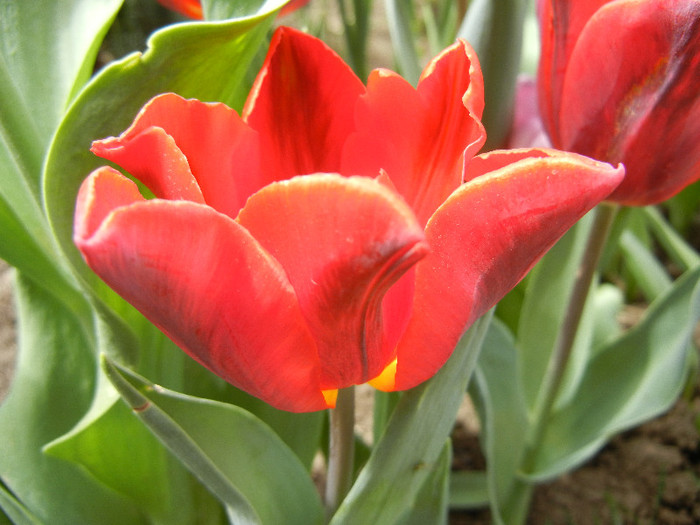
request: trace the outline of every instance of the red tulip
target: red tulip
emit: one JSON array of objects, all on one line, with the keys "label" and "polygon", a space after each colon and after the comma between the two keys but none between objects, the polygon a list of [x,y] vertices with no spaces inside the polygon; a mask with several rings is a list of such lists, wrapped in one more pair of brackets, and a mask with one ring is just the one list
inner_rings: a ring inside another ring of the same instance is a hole
[{"label": "red tulip", "polygon": [[158,0],[158,2],[167,8],[177,12],[189,18],[201,20],[204,17],[200,0]]},{"label": "red tulip", "polygon": [[479,120],[484,99],[479,65],[466,42],[452,46],[429,64],[416,90],[393,72],[375,70],[366,89],[345,63],[318,39],[283,27],[275,33],[270,50],[241,116],[222,104],[209,104],[167,93],[151,100],[121,137],[94,142],[93,152],[118,164],[146,185],[157,198],[146,200],[131,181],[108,166],[93,172],[81,187],[76,208],[74,240],[88,263],[106,282],[141,311],[192,357],[231,383],[277,407],[292,411],[311,411],[333,406],[336,389],[371,381],[382,389],[407,389],[431,377],[442,366],[469,325],[508,292],[536,261],[574,222],[612,191],[622,178],[622,170],[575,155],[543,150],[497,152],[471,159],[485,137]]},{"label": "red tulip", "polygon": [[700,0],[544,0],[539,3],[542,31],[542,55],[539,72],[539,95],[541,112],[554,146],[610,162],[625,164],[627,176],[609,199],[627,206],[653,204],[667,199],[700,177]]},{"label": "red tulip", "polygon": [[[201,20],[204,17],[200,0],[158,0],[162,5],[189,18]],[[290,0],[280,11],[279,16],[284,16],[308,4],[310,0]]]}]

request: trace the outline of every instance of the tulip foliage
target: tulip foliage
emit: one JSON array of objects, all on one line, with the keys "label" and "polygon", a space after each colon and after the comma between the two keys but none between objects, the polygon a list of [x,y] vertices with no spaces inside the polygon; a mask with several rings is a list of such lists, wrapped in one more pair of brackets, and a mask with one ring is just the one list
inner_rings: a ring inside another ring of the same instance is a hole
[{"label": "tulip foliage", "polygon": [[[621,290],[593,281],[564,378],[551,379],[557,344],[588,236],[598,224],[587,214],[602,202],[637,205],[661,201],[698,178],[697,118],[698,2],[626,2],[541,2],[543,46],[538,84],[542,121],[555,149],[539,147],[485,150],[485,86],[479,59],[467,39],[455,39],[458,23],[473,28],[491,10],[460,12],[451,1],[439,7],[440,43],[414,85],[397,72],[378,67],[363,79],[323,39],[275,20],[307,2],[160,1],[193,21],[164,27],[150,36],[146,49],[92,69],[107,31],[130,31],[116,20],[142,9],[138,2],[70,0],[62,11],[52,3],[9,0],[3,41],[0,128],[0,256],[15,266],[20,356],[12,389],[0,408],[0,434],[7,445],[0,457],[0,510],[14,523],[443,523],[448,509],[463,500],[490,506],[497,522],[523,523],[533,484],[571,469],[596,451],[611,435],[666,410],[681,391],[691,361],[688,342],[699,313],[697,255],[661,217],[648,212],[674,261],[687,271],[675,281],[664,275],[643,322],[626,334],[610,319],[622,302]],[[463,490],[460,475],[451,475],[449,436],[467,388],[478,407],[488,468]],[[374,389],[374,439],[354,437],[350,404],[355,386]],[[597,66],[619,80],[613,85],[599,86],[600,76],[585,69],[604,57],[601,34],[614,39],[620,56]],[[411,32],[413,14],[390,2],[389,21],[393,36]],[[328,465],[324,497],[312,482],[319,454]],[[395,39],[399,65],[415,52]],[[631,251],[639,239],[629,232],[618,237]],[[355,2],[357,20],[365,18],[369,2]],[[643,55],[632,50],[636,41],[650,47]],[[633,17],[628,4],[645,4]],[[625,29],[610,35],[613,22]]]}]

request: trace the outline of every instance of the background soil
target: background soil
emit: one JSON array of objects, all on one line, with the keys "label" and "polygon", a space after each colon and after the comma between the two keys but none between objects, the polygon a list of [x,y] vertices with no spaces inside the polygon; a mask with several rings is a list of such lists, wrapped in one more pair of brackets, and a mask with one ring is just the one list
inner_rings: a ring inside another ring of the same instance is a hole
[{"label": "background soil", "polygon": [[[593,525],[598,524],[636,524],[691,525],[700,523],[700,436],[698,432],[698,421],[700,417],[700,383],[688,399],[681,399],[669,413],[616,437],[596,456],[581,468],[553,482],[539,486],[536,491],[528,522],[532,525],[551,524]],[[457,427],[454,437],[456,461],[473,469],[483,468],[476,435]],[[489,511],[453,512],[450,521],[451,525],[472,524],[483,525],[491,523]]]}]

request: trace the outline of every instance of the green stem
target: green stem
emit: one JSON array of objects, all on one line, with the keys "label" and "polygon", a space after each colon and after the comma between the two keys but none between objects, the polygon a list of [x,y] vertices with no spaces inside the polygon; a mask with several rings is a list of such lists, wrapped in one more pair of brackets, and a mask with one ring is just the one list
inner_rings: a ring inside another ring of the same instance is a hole
[{"label": "green stem", "polygon": [[512,525],[526,522],[534,488],[533,483],[525,477],[534,471],[547,427],[572,351],[592,282],[619,206],[603,203],[595,211],[595,216],[569,299],[569,303],[542,382],[528,433],[520,470],[526,476],[516,476],[502,506],[503,512],[502,521]]},{"label": "green stem", "polygon": [[355,409],[355,397],[354,386],[339,390],[335,409],[330,410],[330,438],[328,460],[328,468],[325,495],[326,514],[328,521],[333,516],[351,487],[354,461],[354,431]]},{"label": "green stem", "polygon": [[[574,282],[566,313],[561,327],[544,376],[535,408],[530,429],[528,433],[520,471],[526,475],[534,471],[544,436],[572,351],[586,302],[601,255],[619,207],[605,203],[596,208],[596,213],[578,272]],[[503,521],[509,524],[520,524],[526,522],[534,485],[527,478],[518,476],[514,481],[511,489],[502,507],[504,512]]]},{"label": "green stem", "polygon": [[597,209],[578,273],[575,280],[565,316],[543,380],[535,410],[531,429],[527,440],[528,444],[523,465],[525,472],[530,472],[534,467],[541,442],[546,430],[548,421],[562,382],[578,330],[585,305],[596,270],[615,217],[619,208],[617,205],[602,203]]}]

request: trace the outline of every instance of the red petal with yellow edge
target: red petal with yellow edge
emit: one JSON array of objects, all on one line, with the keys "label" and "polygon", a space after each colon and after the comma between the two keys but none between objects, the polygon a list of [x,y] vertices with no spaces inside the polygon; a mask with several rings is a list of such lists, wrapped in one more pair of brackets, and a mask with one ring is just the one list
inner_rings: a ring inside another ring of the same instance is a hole
[{"label": "red petal with yellow edge", "polygon": [[[237,220],[280,262],[296,292],[302,312],[317,343],[322,371],[321,388],[325,390],[363,383],[377,375],[394,357],[393,341],[387,341],[382,323],[382,300],[390,286],[427,252],[423,232],[410,209],[399,196],[378,182],[369,178],[320,174],[300,177],[266,187],[249,200]],[[404,309],[410,308],[410,303],[404,303]]]},{"label": "red petal with yellow edge", "polygon": [[[592,15],[602,6],[611,0],[540,0],[538,7],[541,36],[541,51],[538,72],[539,105],[542,119],[554,145],[561,148],[558,119],[561,103],[562,92],[568,61],[581,31]],[[612,27],[608,31],[614,31],[617,29]],[[596,75],[600,82],[602,78]]]},{"label": "red petal with yellow edge", "polygon": [[140,173],[147,169],[155,173],[148,178],[170,179],[172,173],[157,164],[163,162],[157,150],[149,151],[134,144],[143,133],[152,133],[151,128],[161,128],[177,147],[162,151],[168,160],[184,156],[207,204],[219,211],[232,217],[236,216],[249,196],[267,183],[261,177],[259,163],[259,147],[257,134],[246,125],[235,111],[221,103],[205,103],[193,99],[187,100],[173,93],[167,93],[156,97],[149,101],[139,113],[131,126],[120,137],[96,141],[93,145],[93,152],[120,165],[148,185]]},{"label": "red petal with yellow edge", "polygon": [[[295,294],[282,268],[245,229],[231,219],[206,206],[184,201],[151,200],[128,204],[134,184],[122,176],[100,170],[87,179],[80,193],[74,240],[88,264],[103,280],[141,312],[193,358],[232,384],[278,408],[295,412],[320,410],[327,407],[319,385],[320,369],[315,344],[303,320]],[[113,195],[127,195],[123,200]]]},{"label": "red petal with yellow edge", "polygon": [[431,377],[448,359],[462,334],[475,320],[493,306],[515,286],[545,252],[577,221],[615,188],[623,177],[623,170],[573,154],[549,151],[549,156],[542,158],[540,149],[531,159],[522,154],[515,162],[507,163],[495,158],[504,155],[513,158],[508,152],[491,152],[488,162],[501,168],[465,183],[438,209],[426,227],[426,238],[431,248],[429,255],[417,265],[413,315],[397,349],[397,373],[394,387],[399,390],[410,388]]},{"label": "red petal with yellow edge", "polygon": [[421,78],[417,90],[395,73],[385,70],[375,70],[370,74],[366,94],[361,97],[355,113],[357,132],[348,138],[343,157],[343,172],[375,176],[381,169],[385,170],[397,189],[413,208],[421,224],[425,225],[434,211],[460,184],[465,156],[470,159],[483,144],[485,133],[479,118],[483,109],[483,82],[479,65],[471,48],[464,42],[459,42],[443,52],[428,65]]},{"label": "red petal with yellow edge", "polygon": [[364,89],[362,83],[340,57],[320,40],[291,28],[281,27],[274,34],[266,60],[254,84],[243,111],[244,120],[260,133],[261,147],[264,170],[269,180],[283,180],[298,175],[320,172],[339,172],[342,146],[353,127],[353,113],[355,102]]},{"label": "red petal with yellow edge", "polygon": [[610,3],[599,10],[585,27],[571,56],[564,85],[560,119],[562,146],[567,149],[614,163],[625,163],[627,177],[609,200],[629,205],[643,205],[656,203],[666,199],[700,177],[700,52],[700,1],[677,0],[640,2],[627,0]]}]

